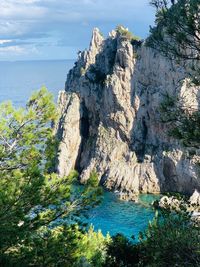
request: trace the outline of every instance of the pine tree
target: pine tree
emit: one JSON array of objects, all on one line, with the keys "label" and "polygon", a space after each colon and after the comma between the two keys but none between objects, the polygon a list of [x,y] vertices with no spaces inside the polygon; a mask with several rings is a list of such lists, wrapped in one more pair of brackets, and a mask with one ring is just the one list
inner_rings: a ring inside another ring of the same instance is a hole
[{"label": "pine tree", "polygon": [[98,197],[101,192],[98,187],[91,186],[77,187],[77,172],[73,172],[69,177],[60,178],[56,173],[49,173],[49,168],[52,159],[54,159],[57,152],[57,145],[51,124],[54,123],[58,115],[53,100],[53,96],[48,92],[45,87],[32,95],[25,108],[15,109],[10,102],[4,103],[0,105],[0,266],[68,266],[75,262],[78,256],[78,243],[82,236],[81,224],[79,216],[84,214],[89,208],[98,202]]}]

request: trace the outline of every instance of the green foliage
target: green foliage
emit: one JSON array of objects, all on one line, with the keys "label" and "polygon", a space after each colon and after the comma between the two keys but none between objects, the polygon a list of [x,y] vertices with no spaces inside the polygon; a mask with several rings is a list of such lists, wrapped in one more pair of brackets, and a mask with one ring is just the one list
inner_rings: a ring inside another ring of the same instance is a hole
[{"label": "green foliage", "polygon": [[192,146],[198,148],[199,148],[200,144],[200,113],[199,111],[193,112],[195,113],[189,114],[187,113],[182,116],[181,116],[179,125],[173,128],[169,133],[174,137],[181,140],[184,145],[187,146]]},{"label": "green foliage", "polygon": [[140,260],[139,257],[139,245],[135,244],[130,240],[121,234],[117,234],[116,236],[112,237],[112,241],[108,244],[106,261],[105,262],[103,266],[108,267],[127,267],[138,266]]},{"label": "green foliage", "polygon": [[36,235],[31,236],[31,239],[19,246],[20,247],[15,247],[13,252],[9,256],[11,257],[8,262],[5,258],[4,265],[8,267],[11,261],[14,266],[30,266],[30,264],[34,266],[61,266],[59,267],[65,266],[80,267],[85,266],[98,267],[102,266],[102,265],[105,260],[106,250],[106,246],[110,241],[110,237],[107,235],[105,238],[100,231],[96,232],[94,230],[91,226],[87,232],[82,232],[78,225],[73,225],[61,224],[63,225],[52,229],[45,228]]},{"label": "green foliage", "polygon": [[190,218],[183,210],[177,213],[173,213],[169,211],[163,211],[162,213],[156,216],[152,223],[150,223],[148,228],[146,232],[140,236],[141,240],[141,252],[140,256],[143,262],[143,266],[156,266],[160,267],[169,266],[199,266],[200,262],[200,229],[196,226],[191,223]]},{"label": "green foliage", "polygon": [[88,262],[91,267],[95,266],[96,267],[101,267],[105,261],[107,246],[110,242],[111,241],[111,237],[107,234],[105,238],[99,229],[96,233],[91,225],[89,229],[89,230],[84,234],[82,239],[80,243],[79,242],[80,258],[79,263],[81,267],[81,263],[86,262]]},{"label": "green foliage", "polygon": [[[156,0],[149,3],[156,8],[156,26],[150,29],[151,34],[146,43],[149,46],[158,50],[166,56],[180,62],[183,60],[192,60],[190,62],[188,74],[193,85],[200,85],[200,79],[199,63],[200,45],[199,39],[200,31],[200,19],[199,21],[200,4],[200,0],[180,0],[176,1]],[[181,100],[176,97],[165,96],[165,99],[160,108],[162,121],[165,122],[170,123],[170,129],[169,134],[174,137],[181,140],[185,146],[190,146],[199,147],[200,143],[200,110],[193,110],[189,108],[185,108]],[[170,7],[170,1],[172,5]]]},{"label": "green foliage", "polygon": [[29,239],[26,238],[24,241],[12,247],[10,247],[6,254],[1,262],[1,266],[34,266],[38,267],[45,266],[77,266],[76,263],[79,259],[80,255],[79,246],[79,242],[82,238],[83,235],[79,229],[77,225],[67,226],[68,225],[64,225],[51,229],[45,228],[41,229],[37,232],[29,237]]},{"label": "green foliage", "polygon": [[140,233],[139,237],[140,241],[136,243],[120,234],[118,234],[112,238],[111,242],[108,244],[106,260],[103,266],[110,267],[154,266],[158,267],[179,266],[189,266],[198,267],[200,264],[200,230],[199,226],[192,223],[189,215],[183,210],[178,211],[160,210],[156,215],[153,221],[149,223],[149,225],[146,231]]},{"label": "green foliage", "polygon": [[87,185],[94,187],[97,187],[99,184],[99,180],[97,172],[93,171],[92,171],[89,178],[87,182]]},{"label": "green foliage", "polygon": [[128,30],[128,29],[121,25],[119,25],[116,27],[116,31],[120,36],[125,38],[131,41],[138,41],[141,39],[137,36],[136,36]]},{"label": "green foliage", "polygon": [[199,21],[200,1],[198,0],[179,0],[169,8],[169,1],[151,1],[151,4],[156,7],[157,11],[156,16],[156,26],[150,29],[151,35],[147,41],[147,45],[148,45],[160,51],[165,55],[172,58],[191,59],[195,59],[199,60],[200,45],[199,42],[200,25]]},{"label": "green foliage", "polygon": [[0,266],[68,266],[75,262],[77,258],[76,248],[82,231],[80,227],[76,228],[76,221],[81,226],[79,218],[81,214],[85,214],[88,209],[98,203],[100,194],[98,187],[87,186],[79,190],[75,190],[76,184],[77,172],[72,172],[68,177],[60,178],[54,173],[49,172],[51,162],[57,151],[57,140],[54,139],[53,130],[50,126],[57,119],[57,114],[52,95],[43,87],[31,97],[25,108],[15,109],[11,103],[5,103],[0,106],[0,207]]},{"label": "green foliage", "polygon": [[192,110],[192,108],[188,108],[184,107],[184,104],[182,104],[182,100],[177,98],[176,96],[171,96],[168,94],[166,94],[163,101],[160,106],[160,114],[162,122],[167,123],[171,124],[170,125],[169,135],[174,136],[172,137],[179,139],[186,146],[190,146],[197,147],[197,149],[200,145],[200,112],[197,110]]},{"label": "green foliage", "polygon": [[[200,84],[200,79],[198,63],[199,63],[200,45],[199,39],[200,31],[200,22],[199,18],[200,4],[200,0],[180,0],[176,1],[160,0],[153,0],[149,3],[156,8],[156,26],[150,29],[151,34],[146,43],[149,46],[159,51],[165,56],[171,59],[175,59],[178,64],[185,60],[194,60],[189,62],[190,64],[189,76],[192,82],[196,85]],[[200,266],[200,234],[199,225],[195,225],[191,220],[190,216],[183,210],[177,213],[166,211],[156,216],[154,220],[149,226],[146,232],[141,235],[140,246],[141,244],[140,256],[141,262],[140,266]],[[168,124],[171,129],[168,134],[181,140],[184,145],[189,146],[194,146],[199,148],[200,142],[200,114],[199,110],[193,110],[184,106],[183,102],[175,96],[166,95],[164,100],[160,107],[161,119]]]},{"label": "green foliage", "polygon": [[150,3],[150,5],[154,7],[155,8],[156,8],[157,12],[157,16],[158,18],[158,13],[162,13],[167,11],[170,7],[170,6],[175,4],[178,1],[174,0],[151,0]]},{"label": "green foliage", "polygon": [[[161,118],[163,122],[173,121],[176,117],[176,105],[178,100],[177,97],[169,95],[167,92],[163,97],[163,101],[161,102],[160,107]],[[173,111],[175,112],[172,112]]]},{"label": "green foliage", "polygon": [[[52,99],[53,99],[52,95],[47,92],[46,88],[43,88],[34,94],[29,100],[25,109],[19,108],[20,109],[15,109],[10,102],[4,103],[0,105],[0,154],[1,158],[0,165],[0,171],[5,172],[19,169],[22,170],[26,170],[31,166],[37,168],[38,164],[42,168],[42,159],[47,161],[47,155],[45,154],[46,142],[52,138],[52,131],[49,124],[54,122],[57,116],[56,109]],[[42,146],[38,147],[39,143]]]}]

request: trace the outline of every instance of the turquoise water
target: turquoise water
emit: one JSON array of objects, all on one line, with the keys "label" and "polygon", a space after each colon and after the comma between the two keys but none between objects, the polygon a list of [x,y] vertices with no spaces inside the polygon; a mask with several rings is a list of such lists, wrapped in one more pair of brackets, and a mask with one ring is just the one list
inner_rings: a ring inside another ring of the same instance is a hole
[{"label": "turquoise water", "polygon": [[[58,91],[64,89],[64,86],[68,70],[73,66],[74,61],[33,61],[31,62],[0,62],[0,102],[7,100],[12,100],[15,105],[18,106],[24,105],[32,92],[44,85],[53,93],[56,100],[58,93]],[[104,234],[108,232],[113,235],[119,232],[129,236],[135,235],[137,237],[139,231],[141,231],[145,229],[148,223],[153,217],[154,213],[152,209],[149,205],[155,198],[155,196],[149,195],[142,195],[139,203],[120,201],[116,195],[109,192],[105,192],[102,203],[91,211],[90,210],[88,222],[93,224],[95,229],[101,229]]]},{"label": "turquoise water", "polygon": [[97,207],[90,211],[89,218],[88,222],[93,224],[95,230],[101,229],[104,235],[108,232],[112,235],[117,233],[121,233],[125,235],[130,237],[133,235],[137,238],[139,232],[145,230],[147,226],[149,221],[154,217],[154,212],[151,206],[152,201],[159,198],[158,196],[148,195],[141,195],[138,203],[129,202],[121,200],[113,193],[109,192],[105,192],[102,203]]}]

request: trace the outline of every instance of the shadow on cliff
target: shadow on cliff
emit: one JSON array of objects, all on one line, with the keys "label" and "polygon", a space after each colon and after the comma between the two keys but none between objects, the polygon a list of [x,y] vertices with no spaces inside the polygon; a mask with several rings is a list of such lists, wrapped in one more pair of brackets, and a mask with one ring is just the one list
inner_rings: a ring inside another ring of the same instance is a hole
[{"label": "shadow on cliff", "polygon": [[[93,158],[97,158],[101,162],[96,153],[99,123],[101,122],[105,128],[111,127],[118,130],[121,140],[129,145],[129,150],[135,152],[138,164],[149,163],[153,163],[155,173],[159,180],[159,186],[162,192],[167,191],[185,191],[178,186],[179,180],[174,162],[169,157],[164,155],[164,152],[169,150],[175,145],[168,136],[163,141],[161,131],[166,130],[158,120],[159,109],[152,114],[152,90],[159,90],[159,86],[155,84],[152,85],[152,80],[151,63],[146,71],[144,79],[138,79],[142,74],[142,70],[140,64],[140,58],[137,59],[132,77],[131,92],[131,103],[135,110],[135,116],[131,132],[131,139],[120,128],[117,122],[109,118],[110,114],[126,110],[120,104],[117,98],[111,88],[107,87],[106,82],[107,76],[112,75],[115,64],[118,64],[116,56],[117,50],[117,39],[108,39],[104,41],[102,49],[96,56],[95,63],[90,65],[83,77],[81,74],[77,77],[75,82],[69,78],[69,83],[65,90],[74,91],[81,97],[81,105],[80,109],[81,119],[80,127],[81,143],[76,163],[76,168],[80,173],[89,166]],[[109,93],[111,94],[112,103],[111,108],[106,106],[104,102]],[[77,64],[72,72],[79,75],[81,68]],[[105,109],[103,113],[105,118],[101,117],[98,108]],[[152,52],[152,57],[156,57],[156,53]],[[81,83],[87,83],[88,87],[85,86]],[[86,93],[80,90],[88,90]],[[139,106],[135,107],[137,101]],[[182,158],[178,164],[177,165],[181,164]],[[126,66],[121,66],[123,70]],[[156,72],[155,76],[160,74]],[[192,182],[196,185],[192,178]],[[153,121],[151,116],[154,116]],[[111,87],[115,85],[111,84]],[[97,108],[97,103],[99,107]]]},{"label": "shadow on cliff", "polygon": [[[168,133],[166,127],[162,125],[161,121],[159,121],[159,109],[157,109],[157,114],[151,114],[151,102],[152,98],[151,97],[152,91],[157,89],[152,87],[157,85],[156,84],[152,85],[150,81],[152,73],[151,72],[151,68],[148,69],[146,75],[146,80],[142,79],[142,83],[139,78],[143,74],[140,74],[141,69],[140,57],[136,63],[132,79],[131,100],[132,106],[134,107],[137,101],[138,105],[135,109],[135,117],[131,133],[131,137],[130,150],[136,153],[138,163],[141,164],[148,162],[153,163],[155,173],[159,180],[159,185],[161,192],[173,191],[191,194],[195,188],[200,189],[200,183],[196,178],[188,175],[184,182],[180,179],[183,178],[177,175],[177,170],[181,168],[181,164],[184,164],[184,154],[176,165],[170,157],[164,155],[165,151],[169,151],[174,148],[180,148],[180,144],[177,145],[177,141],[167,137]],[[166,139],[162,140],[160,137],[160,131],[163,131],[162,136],[166,135]],[[181,85],[176,87],[177,92],[180,92]],[[152,51],[155,58],[156,52]],[[152,119],[152,115],[157,117]]]},{"label": "shadow on cliff", "polygon": [[[86,88],[88,91],[87,99],[86,100],[82,93],[81,98],[81,105],[80,109],[81,119],[80,129],[81,139],[81,144],[79,150],[78,156],[75,167],[80,173],[90,165],[92,158],[96,158],[96,146],[98,135],[98,128],[101,121],[102,126],[106,128],[111,127],[116,128],[115,122],[107,119],[112,112],[115,113],[118,111],[122,111],[123,109],[114,93],[112,91],[111,94],[112,94],[113,110],[108,110],[104,102],[109,91],[111,88],[106,87],[107,77],[112,75],[114,72],[114,67],[116,63],[117,43],[117,39],[108,38],[104,42],[103,46],[100,52],[96,55],[95,59],[95,63],[90,65],[81,80],[79,76],[80,83],[88,82],[88,87]],[[123,141],[128,141],[122,130],[119,129],[119,135]],[[100,116],[97,106],[104,110],[103,114],[104,116],[100,118]],[[75,67],[70,73],[77,72],[77,63]],[[66,90],[73,88],[69,83]],[[93,103],[97,103],[94,105]]]}]

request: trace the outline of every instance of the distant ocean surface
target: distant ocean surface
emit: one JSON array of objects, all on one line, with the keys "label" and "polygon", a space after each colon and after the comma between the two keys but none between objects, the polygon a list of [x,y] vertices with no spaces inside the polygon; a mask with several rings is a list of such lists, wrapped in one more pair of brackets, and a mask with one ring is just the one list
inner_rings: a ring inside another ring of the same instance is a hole
[{"label": "distant ocean surface", "polygon": [[[44,85],[53,93],[56,101],[59,90],[63,90],[64,88],[68,71],[73,67],[75,61],[69,60],[64,60],[62,61],[41,61],[19,62],[0,62],[0,102],[10,100],[14,103],[15,106],[24,106],[33,91],[38,89]],[[153,218],[154,213],[152,209],[148,204],[158,197],[151,195],[143,195],[139,204],[131,202],[121,201],[119,199],[114,193],[105,192],[103,201],[100,205],[89,212],[89,217],[88,222],[94,225],[95,230],[101,229],[104,234],[108,232],[113,235],[119,232],[131,237],[133,234],[137,237],[138,233],[146,228],[149,220]]]},{"label": "distant ocean surface", "polygon": [[30,96],[32,92],[39,89],[44,85],[53,93],[56,100],[58,95],[59,90],[63,90],[65,86],[65,83],[68,71],[73,67],[75,60],[57,60],[49,61],[27,61],[5,62],[0,62],[0,102],[8,100],[12,100],[15,106],[19,106],[24,105]]}]

